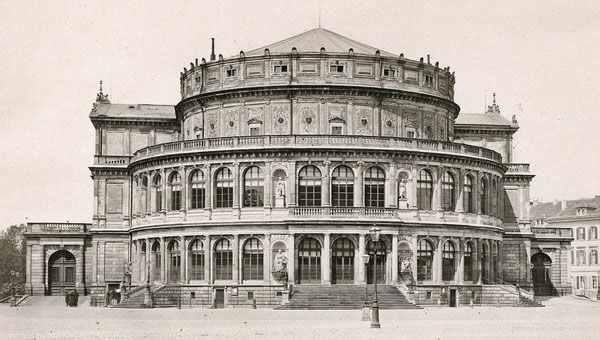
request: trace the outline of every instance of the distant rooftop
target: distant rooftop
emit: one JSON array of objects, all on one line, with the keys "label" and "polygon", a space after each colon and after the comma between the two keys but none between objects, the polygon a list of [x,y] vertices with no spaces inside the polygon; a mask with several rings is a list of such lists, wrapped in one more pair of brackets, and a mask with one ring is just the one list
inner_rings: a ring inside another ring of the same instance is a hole
[{"label": "distant rooftop", "polygon": [[463,125],[467,126],[472,125],[496,127],[503,127],[514,128],[518,129],[518,124],[516,120],[515,116],[513,116],[512,121],[502,116],[500,112],[500,109],[496,102],[495,92],[494,94],[493,104],[489,105],[487,111],[484,113],[463,113],[461,112],[455,121],[455,125]]},{"label": "distant rooftop", "polygon": [[269,54],[288,54],[292,52],[292,48],[295,47],[298,53],[308,52],[317,53],[324,47],[327,53],[342,53],[347,54],[351,47],[355,54],[375,55],[376,51],[380,51],[380,55],[388,57],[398,57],[398,55],[393,54],[346,37],[341,35],[319,27],[269,45],[255,49],[245,53],[246,56],[258,56],[264,54],[265,49],[269,49]]},{"label": "distant rooftop", "polygon": [[142,104],[97,103],[90,114],[90,117],[128,118],[155,119],[175,119],[175,105]]},{"label": "distant rooftop", "polygon": [[[544,219],[549,220],[574,217],[582,217],[586,218],[593,217],[600,217],[600,195],[593,198],[585,198],[573,200],[568,200],[540,203],[534,204],[531,208],[530,213],[532,219]],[[578,213],[578,208],[586,208],[586,214],[582,215]]]}]

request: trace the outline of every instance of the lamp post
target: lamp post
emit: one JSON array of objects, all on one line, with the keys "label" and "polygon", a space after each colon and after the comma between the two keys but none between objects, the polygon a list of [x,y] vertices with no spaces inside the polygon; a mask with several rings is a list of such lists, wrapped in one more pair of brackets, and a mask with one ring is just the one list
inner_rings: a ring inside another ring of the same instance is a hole
[{"label": "lamp post", "polygon": [[19,273],[20,272],[11,270],[10,272],[11,278],[11,301],[10,306],[15,308],[16,304],[15,290],[14,283],[15,277],[19,277]]},{"label": "lamp post", "polygon": [[[365,283],[365,298],[362,307],[363,314],[362,317],[362,321],[370,321],[371,319],[370,314],[370,310],[368,300],[368,285],[369,284]],[[370,255],[368,254],[363,254],[362,256],[365,265],[369,263]]]},{"label": "lamp post", "polygon": [[381,230],[374,225],[369,231],[370,231],[371,238],[373,242],[374,250],[374,295],[372,309],[372,313],[371,328],[380,328],[379,315],[379,310],[377,298],[377,247],[379,240]]}]

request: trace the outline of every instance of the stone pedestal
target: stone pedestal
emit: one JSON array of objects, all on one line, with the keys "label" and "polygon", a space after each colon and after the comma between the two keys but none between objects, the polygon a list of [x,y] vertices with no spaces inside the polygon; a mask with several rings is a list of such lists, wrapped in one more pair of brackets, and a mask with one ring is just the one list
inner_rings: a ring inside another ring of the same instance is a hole
[{"label": "stone pedestal", "polygon": [[285,207],[285,198],[282,196],[277,196],[275,199],[275,207],[277,208],[281,208]]}]

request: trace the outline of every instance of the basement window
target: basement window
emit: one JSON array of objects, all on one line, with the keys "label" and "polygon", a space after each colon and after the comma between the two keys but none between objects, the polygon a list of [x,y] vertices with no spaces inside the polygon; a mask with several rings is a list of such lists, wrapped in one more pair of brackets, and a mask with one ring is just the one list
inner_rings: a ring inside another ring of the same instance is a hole
[{"label": "basement window", "polygon": [[251,300],[254,299],[254,292],[250,291],[248,291],[247,294],[247,300]]}]

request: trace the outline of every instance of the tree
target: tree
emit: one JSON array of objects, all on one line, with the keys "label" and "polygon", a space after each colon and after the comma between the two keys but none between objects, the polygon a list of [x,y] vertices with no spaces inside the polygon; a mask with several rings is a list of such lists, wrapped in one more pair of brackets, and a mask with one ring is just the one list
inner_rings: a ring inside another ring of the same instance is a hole
[{"label": "tree", "polygon": [[[23,290],[25,281],[26,259],[26,253],[24,235],[26,228],[25,224],[11,226],[4,232],[0,234],[0,297],[4,297],[11,294],[11,285],[14,281],[16,291],[19,292]],[[17,276],[11,275],[11,272],[20,274]]]}]

